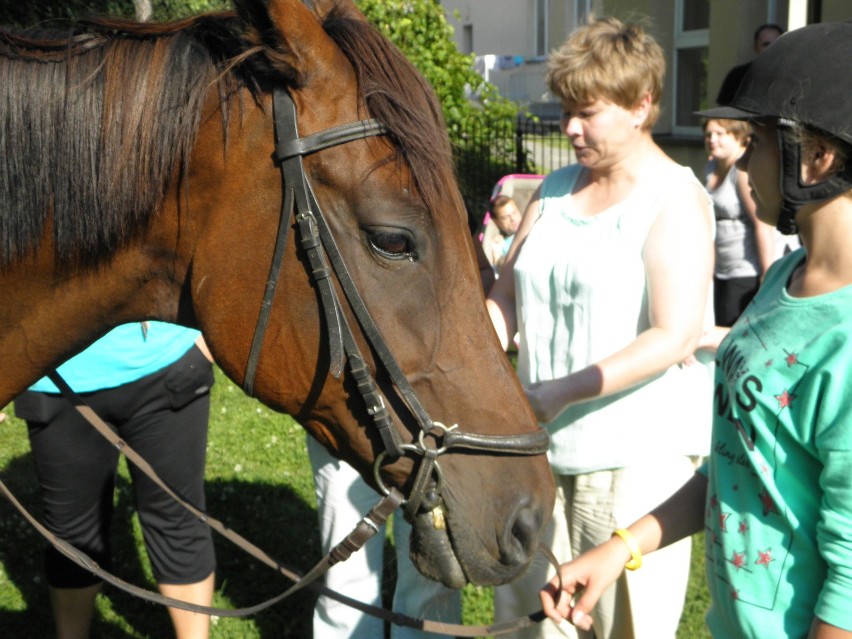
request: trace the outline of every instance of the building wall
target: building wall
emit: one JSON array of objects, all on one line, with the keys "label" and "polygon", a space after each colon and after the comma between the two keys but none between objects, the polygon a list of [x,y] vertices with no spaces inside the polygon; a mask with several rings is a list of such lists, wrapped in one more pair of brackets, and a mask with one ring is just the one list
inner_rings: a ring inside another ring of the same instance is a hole
[{"label": "building wall", "polygon": [[487,79],[499,89],[501,95],[523,104],[544,99],[544,75],[546,71],[545,60],[535,57],[534,16],[534,0],[441,0],[448,20],[454,29],[456,44],[463,53],[474,53],[478,56],[506,56],[522,60],[521,65],[517,68],[488,73]]},{"label": "building wall", "polygon": [[715,102],[715,97],[728,70],[737,65],[744,64],[754,58],[753,41],[754,30],[759,26],[768,22],[774,22],[786,30],[788,26],[788,14],[789,8],[787,0],[779,0],[776,4],[776,11],[774,17],[770,10],[770,3],[765,0],[754,0],[750,2],[739,0],[712,0],[710,6],[710,41],[708,65],[708,95],[711,107]]},{"label": "building wall", "polygon": [[[521,62],[518,66],[492,74],[489,78],[506,97],[531,107],[534,113],[558,113],[558,105],[547,103],[553,99],[547,92],[545,81],[546,60],[535,57],[535,0],[441,0],[451,24],[455,27],[457,44],[464,51],[464,25],[472,25],[472,51],[478,55],[487,54],[518,56]],[[548,18],[548,50],[558,47],[573,28],[576,6],[590,6],[595,15],[612,15],[627,21],[642,20],[666,52],[667,66],[662,115],[654,132],[661,145],[672,157],[700,172],[705,156],[699,130],[674,131],[672,114],[676,97],[673,80],[673,63],[675,52],[675,32],[676,0],[549,0],[550,12]],[[707,106],[713,106],[720,86],[730,68],[753,59],[753,31],[760,24],[775,22],[788,29],[788,20],[800,21],[809,0],[708,0],[710,6],[707,53]],[[838,21],[852,18],[852,0],[821,0],[822,21]],[[454,10],[459,10],[460,20],[454,17]]]},{"label": "building wall", "polygon": [[852,18],[852,3],[848,0],[823,0],[822,13],[822,21],[843,21]]},{"label": "building wall", "polygon": [[[522,67],[507,74],[505,79],[494,82],[501,88],[512,89],[507,97],[524,102],[540,100],[545,91],[543,84],[544,68],[535,60],[534,15],[534,0],[442,0],[450,22],[455,28],[457,45],[464,51],[464,25],[472,25],[472,51],[478,54],[521,56],[524,60]],[[709,48],[707,65],[709,101],[711,105],[725,75],[731,67],[753,59],[753,31],[758,25],[773,21],[788,29],[788,14],[806,0],[710,0]],[[675,0],[593,0],[590,4],[596,15],[613,15],[624,20],[644,20],[667,54],[670,69],[674,42]],[[549,49],[557,48],[573,27],[575,5],[582,0],[550,0],[549,31]],[[852,0],[822,0],[822,21],[852,19]],[[671,95],[671,74],[667,78],[666,94]],[[460,20],[453,17],[456,10],[460,12]],[[516,77],[527,74],[530,78]]]},{"label": "building wall", "polygon": [[441,0],[448,20],[455,30],[455,41],[460,50],[467,53],[471,51],[464,51],[464,25],[472,26],[472,52],[478,55],[492,54],[501,55],[520,55],[526,57],[534,55],[533,20],[533,0]]}]

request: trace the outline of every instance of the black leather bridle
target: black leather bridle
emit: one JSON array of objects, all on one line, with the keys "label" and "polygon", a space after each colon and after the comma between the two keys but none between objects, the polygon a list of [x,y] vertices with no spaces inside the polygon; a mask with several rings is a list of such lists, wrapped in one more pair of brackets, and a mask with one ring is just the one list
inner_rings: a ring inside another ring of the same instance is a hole
[{"label": "black leather bridle", "polygon": [[[255,558],[294,581],[286,591],[257,605],[236,609],[216,608],[182,601],[129,584],[100,567],[90,557],[59,538],[33,517],[0,480],[0,491],[46,540],[73,562],[119,588],[144,600],[199,613],[230,617],[253,615],[307,587],[352,607],[395,624],[449,636],[462,637],[494,636],[533,626],[545,617],[541,611],[503,622],[482,626],[468,626],[414,618],[359,602],[325,587],[317,580],[334,564],[345,560],[379,532],[389,516],[402,504],[409,519],[422,510],[439,508],[441,475],[437,457],[453,448],[518,455],[538,455],[547,451],[549,439],[545,430],[513,436],[479,435],[432,421],[425,412],[378,331],[352,281],[333,240],[302,167],[302,156],[336,145],[388,132],[384,126],[372,119],[340,126],[303,138],[298,137],[295,106],[287,92],[277,89],[273,95],[276,147],[273,159],[281,167],[284,192],[281,218],[269,276],[246,369],[243,389],[251,395],[261,346],[281,268],[291,216],[295,213],[301,244],[308,256],[312,278],[317,286],[329,333],[331,372],[339,378],[346,362],[386,447],[375,461],[374,476],[384,496],[342,541],[304,575],[292,571],[226,525],[183,499],[158,476],[155,470],[110,428],[68,385],[55,370],[48,375],[81,415],[108,441],[119,450],[153,482],[195,516]],[[332,268],[365,336],[421,429],[416,442],[403,443],[393,424],[379,390],[362,357],[331,280]],[[394,459],[409,453],[422,458],[408,500],[395,488],[385,488],[378,474],[384,458]],[[426,435],[442,437],[441,446],[435,449],[426,445]],[[558,561],[546,547],[538,547],[552,565],[558,567]]]},{"label": "black leather bridle", "polygon": [[[440,504],[441,472],[437,457],[454,448],[513,455],[540,455],[548,451],[549,437],[545,429],[517,435],[490,435],[465,432],[456,425],[449,427],[431,420],[386,344],[352,280],[309,183],[303,165],[304,156],[338,145],[390,132],[384,125],[371,118],[335,127],[304,137],[299,137],[295,104],[286,89],[274,89],[273,94],[273,113],[275,128],[275,149],[273,160],[281,170],[283,194],[280,222],[267,283],[245,371],[243,389],[252,396],[256,370],[286,247],[291,218],[295,217],[300,243],[307,256],[310,276],[317,288],[328,335],[330,370],[335,377],[340,377],[346,362],[385,448],[376,458],[374,472],[377,485],[387,494],[380,477],[380,469],[385,459],[394,460],[406,454],[421,458],[413,484],[405,503],[405,517],[410,520],[421,510],[431,510]],[[331,277],[336,278],[364,336],[420,430],[418,437],[410,443],[404,443],[392,420],[383,397],[360,351]],[[426,437],[431,435],[440,446],[427,446]]]}]

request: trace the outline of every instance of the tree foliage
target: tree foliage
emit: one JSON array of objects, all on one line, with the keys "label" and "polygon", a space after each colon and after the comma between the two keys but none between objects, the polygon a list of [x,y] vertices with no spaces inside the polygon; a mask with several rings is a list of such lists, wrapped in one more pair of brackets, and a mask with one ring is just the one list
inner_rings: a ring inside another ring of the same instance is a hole
[{"label": "tree foliage", "polygon": [[[21,2],[21,0],[0,0],[0,21],[3,25],[24,28],[40,24],[56,25],[93,15],[111,15],[132,18],[136,12],[133,0],[42,0],[35,2]],[[166,21],[188,16],[205,11],[227,9],[232,4],[227,0],[152,0],[153,20]]]},{"label": "tree foliage", "polygon": [[[459,51],[453,39],[453,28],[447,20],[442,6],[435,0],[355,0],[359,7],[368,19],[387,37],[392,40],[433,86],[441,102],[446,120],[452,130],[459,123],[473,119],[481,123],[513,117],[517,106],[500,96],[496,88],[473,70],[473,55],[465,55]],[[468,95],[478,95],[477,101],[469,100]]]},{"label": "tree foliage", "polygon": [[459,186],[468,209],[472,228],[476,228],[487,205],[492,186],[505,174],[515,172],[517,151],[513,134],[518,108],[516,104],[500,96],[497,88],[487,82],[473,69],[473,55],[465,55],[459,51],[453,38],[453,28],[447,20],[442,6],[435,0],[355,0],[359,7],[369,20],[404,53],[433,86],[441,103],[453,147]]}]

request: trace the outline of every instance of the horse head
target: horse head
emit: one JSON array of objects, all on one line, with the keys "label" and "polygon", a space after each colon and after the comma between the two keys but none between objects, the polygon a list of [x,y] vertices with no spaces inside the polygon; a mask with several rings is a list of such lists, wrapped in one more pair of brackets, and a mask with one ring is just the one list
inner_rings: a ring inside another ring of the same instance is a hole
[{"label": "horse head", "polygon": [[[406,496],[418,495],[417,506],[405,511],[413,523],[412,558],[422,573],[453,587],[505,583],[519,574],[530,563],[553,503],[554,487],[538,426],[512,368],[491,328],[439,105],[432,90],[410,63],[368,24],[350,0],[316,0],[311,10],[299,0],[235,0],[236,15],[217,15],[173,25],[156,36],[195,35],[171,67],[185,69],[179,82],[163,77],[157,95],[198,95],[196,109],[157,109],[105,107],[126,128],[194,128],[192,138],[176,136],[178,163],[146,183],[159,193],[150,215],[140,213],[129,229],[94,239],[90,253],[108,247],[106,259],[63,259],[59,192],[44,200],[48,214],[39,229],[40,249],[29,248],[34,239],[8,244],[0,294],[25,296],[31,307],[19,316],[0,315],[0,346],[12,354],[23,333],[31,337],[24,355],[11,356],[3,370],[9,396],[119,322],[155,318],[200,327],[222,371],[270,407],[291,414],[336,456],[349,462],[376,488],[396,487]],[[369,134],[323,143],[325,132],[370,119]],[[300,149],[293,135],[274,144],[285,124],[274,122],[283,109],[292,108],[294,133],[310,148]],[[139,88],[131,106],[152,98],[148,71],[129,77]],[[333,243],[316,250],[305,232],[322,225]],[[123,68],[119,65],[93,63],[85,78]],[[386,413],[390,435],[382,436],[374,423],[379,408]],[[364,404],[364,384],[374,384],[380,406]],[[136,55],[134,64],[154,64],[167,56],[157,49],[145,60]],[[280,236],[287,238],[279,267],[273,262]],[[368,381],[354,371],[352,352],[363,362]],[[269,310],[259,342],[254,336],[265,306]],[[101,44],[84,38],[81,59]],[[193,74],[194,58],[213,60]],[[337,252],[328,269],[314,262]],[[121,28],[153,34],[159,26]],[[304,193],[293,182],[296,168],[304,180]],[[135,153],[125,143],[115,162]],[[133,209],[138,198],[127,196],[120,206]],[[127,181],[145,182],[128,168]],[[157,46],[135,38],[133,47]],[[60,326],[52,311],[69,318]],[[282,177],[278,164],[294,167]],[[347,341],[345,362],[338,350]],[[289,95],[282,108],[275,97]]]}]

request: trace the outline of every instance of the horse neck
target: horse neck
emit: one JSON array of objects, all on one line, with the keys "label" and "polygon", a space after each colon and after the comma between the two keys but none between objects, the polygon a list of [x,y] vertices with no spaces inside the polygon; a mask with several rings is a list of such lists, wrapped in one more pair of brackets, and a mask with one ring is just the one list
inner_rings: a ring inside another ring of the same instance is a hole
[{"label": "horse neck", "polygon": [[157,218],[156,230],[147,232],[97,266],[86,267],[56,263],[48,225],[45,232],[46,240],[37,254],[24,261],[5,268],[0,275],[0,294],[4,300],[16,300],[0,308],[0,351],[5,355],[0,361],[0,405],[5,404],[51,369],[83,349],[100,336],[118,324],[146,319],[178,320],[182,283],[187,266],[174,249],[177,244],[176,225],[169,222],[175,216],[166,208]]}]

